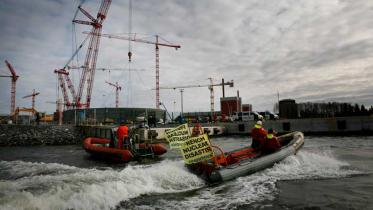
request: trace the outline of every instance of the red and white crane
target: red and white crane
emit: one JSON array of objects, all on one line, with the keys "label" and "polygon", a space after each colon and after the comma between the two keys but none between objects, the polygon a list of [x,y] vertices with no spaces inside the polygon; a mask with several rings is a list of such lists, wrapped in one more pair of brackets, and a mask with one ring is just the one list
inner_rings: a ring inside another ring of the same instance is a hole
[{"label": "red and white crane", "polygon": [[16,82],[19,77],[16,73],[15,70],[11,64],[6,60],[5,61],[5,62],[11,74],[11,76],[4,75],[0,75],[0,77],[10,77],[11,79],[11,99],[10,114],[12,117],[15,113],[15,104],[16,86]]},{"label": "red and white crane", "polygon": [[[85,106],[86,108],[90,107],[92,91],[94,80],[96,65],[98,54],[102,28],[102,24],[106,17],[112,0],[102,0],[102,2],[98,12],[96,18],[91,15],[85,10],[80,6],[78,7],[79,11],[85,15],[90,21],[78,20],[73,20],[74,24],[75,23],[83,24],[92,26],[90,39],[84,63],[84,67],[80,79],[78,90],[76,97],[76,104],[78,108]],[[87,82],[86,100],[84,104],[82,98],[83,95],[84,87]]]},{"label": "red and white crane", "polygon": [[[57,74],[58,78],[59,85],[61,88],[63,94],[64,100],[64,104],[67,109],[72,109],[70,108],[76,107],[76,103],[75,98],[76,100],[76,94],[75,89],[73,85],[73,83],[69,77],[69,72],[64,69],[61,69],[53,71]],[[68,98],[67,88],[68,88],[73,98],[73,102],[70,102],[69,97]],[[65,80],[67,84],[67,87],[66,89],[66,87]]]},{"label": "red and white crane", "polygon": [[32,109],[35,110],[35,97],[41,93],[39,92],[35,92],[35,90],[34,88],[32,94],[25,96],[22,98],[27,98],[32,97]]},{"label": "red and white crane", "polygon": [[106,83],[116,88],[116,99],[115,104],[116,102],[116,108],[120,107],[119,106],[119,91],[121,91],[121,86],[118,85],[118,82],[117,82],[114,84],[110,82],[106,81],[105,81]]},{"label": "red and white crane", "polygon": [[[120,35],[108,34],[99,34],[91,32],[83,32],[83,33],[92,35],[105,37],[110,38],[125,40],[142,43],[155,45],[156,65],[155,67],[156,71],[156,108],[160,109],[159,108],[160,104],[160,96],[159,91],[160,93],[159,82],[159,77],[160,79],[159,72],[159,48],[160,46],[167,47],[171,47],[176,49],[176,50],[180,48],[181,46],[176,44],[172,44],[167,42],[161,42],[159,41],[159,37],[157,34],[155,37],[155,41],[150,41],[133,37],[128,37]],[[129,51],[129,55],[128,53],[129,58],[133,55]]]}]

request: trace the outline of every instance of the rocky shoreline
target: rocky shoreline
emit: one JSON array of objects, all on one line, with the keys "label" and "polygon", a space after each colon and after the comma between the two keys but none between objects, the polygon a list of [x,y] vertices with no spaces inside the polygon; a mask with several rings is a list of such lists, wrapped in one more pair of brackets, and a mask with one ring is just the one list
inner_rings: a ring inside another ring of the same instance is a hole
[{"label": "rocky shoreline", "polygon": [[77,144],[81,144],[83,137],[80,131],[76,126],[70,125],[64,125],[60,126],[56,125],[0,125],[0,146],[19,146],[42,145],[62,145]]}]

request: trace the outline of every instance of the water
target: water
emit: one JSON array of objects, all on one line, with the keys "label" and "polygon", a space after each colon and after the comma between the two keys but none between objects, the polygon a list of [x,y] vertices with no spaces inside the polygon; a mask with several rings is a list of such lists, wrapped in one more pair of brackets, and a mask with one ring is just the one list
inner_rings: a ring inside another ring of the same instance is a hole
[{"label": "water", "polygon": [[[306,144],[296,156],[292,156],[266,170],[215,186],[208,186],[203,181],[186,170],[177,152],[171,151],[162,158],[155,160],[148,160],[126,164],[114,164],[93,159],[79,146],[0,147],[0,209],[373,209],[373,137],[306,137]],[[211,140],[227,150],[233,149],[249,144],[248,138],[240,137],[224,137]]]}]

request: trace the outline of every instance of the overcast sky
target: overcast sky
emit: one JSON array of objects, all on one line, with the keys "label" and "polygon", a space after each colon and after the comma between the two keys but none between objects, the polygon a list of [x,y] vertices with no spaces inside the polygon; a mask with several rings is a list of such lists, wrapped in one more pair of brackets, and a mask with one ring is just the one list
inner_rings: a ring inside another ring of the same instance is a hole
[{"label": "overcast sky", "polygon": [[[160,46],[160,86],[195,85],[209,84],[209,77],[214,78],[216,83],[222,79],[235,81],[234,88],[226,88],[226,96],[235,96],[238,89],[243,102],[252,104],[256,111],[272,110],[279,91],[280,99],[293,98],[298,102],[315,101],[331,101],[361,103],[369,106],[373,104],[373,1],[361,0],[216,0],[133,0],[133,12],[132,31],[149,40],[154,40],[154,35],[158,34],[167,41],[182,45],[180,50]],[[22,107],[31,107],[31,98],[21,99],[31,93],[33,88],[41,93],[36,99],[36,110],[54,112],[55,105],[47,102],[56,101],[56,77],[54,69],[63,67],[72,54],[73,44],[72,37],[76,35],[79,45],[86,36],[80,32],[91,30],[89,26],[75,24],[76,33],[73,33],[71,22],[79,2],[71,0],[0,0],[0,75],[10,74],[4,62],[5,58],[13,65],[20,77],[17,83],[16,105]],[[145,71],[130,72],[126,71],[97,72],[94,83],[91,107],[115,107],[115,90],[104,81],[118,82],[123,88],[120,94],[120,107],[155,107],[155,55],[154,45],[132,43],[133,60],[130,66],[133,69],[145,69]],[[128,68],[128,41],[102,38],[96,67],[113,68]],[[103,27],[103,33],[128,33],[128,0],[113,0]],[[211,106],[208,87],[184,89],[184,111],[208,111]],[[0,77],[0,113],[10,113],[10,79]],[[180,111],[180,92],[176,90],[161,90],[161,100],[170,111]],[[95,0],[87,0],[82,6],[95,17],[101,1]],[[220,87],[215,87],[215,110],[220,110],[219,102],[222,92]],[[71,74],[76,87],[80,76],[79,70],[72,70]],[[78,57],[81,66],[86,52],[84,47]],[[80,12],[76,18],[87,20]]]}]

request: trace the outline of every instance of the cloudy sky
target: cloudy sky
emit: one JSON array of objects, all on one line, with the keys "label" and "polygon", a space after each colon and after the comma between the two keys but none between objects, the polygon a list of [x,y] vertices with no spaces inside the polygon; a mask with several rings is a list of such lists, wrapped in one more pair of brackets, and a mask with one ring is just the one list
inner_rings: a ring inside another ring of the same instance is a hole
[{"label": "cloudy sky", "polygon": [[[209,76],[219,83],[222,79],[235,81],[234,88],[226,88],[226,95],[235,96],[238,89],[244,103],[252,103],[254,110],[272,110],[279,91],[280,99],[293,98],[299,102],[312,101],[332,101],[361,103],[369,106],[373,104],[373,1],[359,0],[238,0],[231,1],[217,0],[164,0],[160,1],[148,0],[134,0],[133,6],[132,32],[138,33],[138,37],[154,40],[156,33],[169,42],[182,45],[180,50],[164,47],[160,47],[160,86],[195,85],[209,84]],[[73,36],[80,45],[85,36],[81,32],[90,30],[89,26],[75,24],[75,34],[71,22],[80,0],[0,0],[0,75],[9,74],[4,62],[5,58],[12,63],[20,77],[17,83],[16,105],[22,107],[31,107],[31,99],[21,99],[35,89],[41,93],[36,100],[36,110],[51,112],[55,110],[55,104],[48,103],[56,100],[56,77],[54,69],[63,67],[72,54],[74,47]],[[104,81],[117,82],[124,88],[120,94],[120,107],[155,107],[155,57],[154,46],[140,43],[132,43],[133,60],[129,67],[127,55],[128,49],[128,41],[102,38],[96,67],[143,69],[145,71],[97,71],[94,84],[91,107],[115,107],[115,90]],[[103,27],[103,33],[119,34],[128,32],[128,0],[113,0]],[[209,90],[205,87],[184,89],[184,111],[208,111],[210,105]],[[180,111],[180,94],[178,90],[161,90],[161,100],[170,111]],[[0,77],[0,113],[9,113],[10,101],[10,79]],[[100,4],[100,0],[87,0],[82,7],[95,16]],[[218,86],[215,90],[215,109],[220,111],[219,98],[223,94]],[[86,52],[84,47],[72,64],[81,66]],[[71,75],[77,87],[81,70],[72,70]],[[86,20],[82,14],[78,14],[77,19]]]}]

